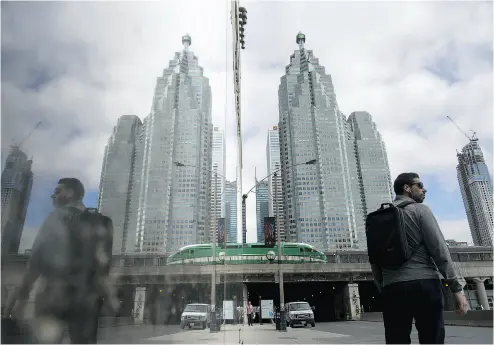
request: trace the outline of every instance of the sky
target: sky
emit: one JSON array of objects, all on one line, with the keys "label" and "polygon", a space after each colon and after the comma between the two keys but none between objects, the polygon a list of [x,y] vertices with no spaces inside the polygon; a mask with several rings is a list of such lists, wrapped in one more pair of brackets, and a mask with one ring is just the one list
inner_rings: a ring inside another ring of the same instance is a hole
[{"label": "sky", "polygon": [[[426,203],[432,208],[446,237],[468,242],[472,241],[456,176],[456,151],[469,141],[447,118],[448,114],[467,133],[476,132],[490,169],[493,155],[493,14],[491,2],[375,2],[241,1],[248,11],[246,31],[246,49],[242,51],[242,85],[243,189],[248,191],[254,184],[254,172],[260,178],[267,173],[266,153],[267,130],[278,123],[278,87],[286,65],[297,46],[294,38],[300,30],[306,34],[306,48],[311,50],[332,77],[340,110],[347,115],[354,111],[369,111],[386,144],[392,179],[402,172],[411,170],[420,174],[428,190]],[[58,179],[65,176],[80,177],[88,192],[85,201],[89,206],[96,206],[104,147],[119,116],[131,113],[143,118],[149,113],[156,80],[177,51],[182,50],[181,37],[189,33],[192,38],[191,50],[197,55],[212,88],[212,108],[213,124],[225,130],[227,146],[227,179],[236,179],[236,139],[233,91],[231,27],[228,2],[221,0],[196,1],[128,2],[1,2],[2,74],[2,167],[11,143],[20,141],[41,120],[43,125],[22,146],[33,159],[34,184],[20,250],[30,248],[41,221],[51,209],[49,196]],[[255,194],[247,199],[247,241],[256,241]]]}]

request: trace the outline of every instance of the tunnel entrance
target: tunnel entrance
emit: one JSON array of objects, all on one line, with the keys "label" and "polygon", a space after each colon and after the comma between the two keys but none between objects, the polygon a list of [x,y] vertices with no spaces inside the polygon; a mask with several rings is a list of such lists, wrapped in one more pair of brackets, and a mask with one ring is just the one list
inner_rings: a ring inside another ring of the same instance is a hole
[{"label": "tunnel entrance", "polygon": [[[306,301],[314,308],[314,315],[316,322],[338,321],[339,317],[335,301],[335,297],[342,292],[345,282],[303,282],[293,283],[289,282],[284,284],[285,298],[285,303],[300,301]],[[272,299],[275,307],[279,306],[279,285],[276,283],[247,283],[248,294],[248,298],[254,306],[260,306],[260,299]]]},{"label": "tunnel entrance", "polygon": [[[146,300],[145,317],[151,324],[179,324],[182,311],[188,303],[211,303],[211,284],[193,284],[159,285],[148,285],[146,293]],[[284,283],[285,303],[300,301],[307,301],[314,309],[315,322],[324,322],[344,320],[346,311],[345,302],[343,297],[345,287],[349,282],[288,282]],[[260,299],[272,299],[275,307],[279,307],[279,284],[273,283],[246,283],[248,299],[256,307],[260,306]],[[358,282],[360,299],[360,306],[364,312],[382,312],[382,302],[378,291],[373,282]],[[227,283],[226,285],[218,284],[216,290],[216,305],[220,314],[223,300],[234,300],[237,307],[241,307],[243,303],[243,283]],[[133,294],[134,286],[119,289],[119,297],[124,301],[120,316],[131,316],[134,305],[134,298]],[[254,321],[259,323],[259,318]]]},{"label": "tunnel entrance", "polygon": [[382,304],[382,300],[377,288],[373,282],[369,281],[368,281],[358,283],[359,287],[360,302],[363,312],[383,312]]}]

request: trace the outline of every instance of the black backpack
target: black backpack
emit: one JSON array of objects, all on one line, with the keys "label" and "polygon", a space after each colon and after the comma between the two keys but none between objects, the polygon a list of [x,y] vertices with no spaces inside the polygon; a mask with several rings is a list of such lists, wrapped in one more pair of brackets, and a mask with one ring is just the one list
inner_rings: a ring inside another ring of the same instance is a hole
[{"label": "black backpack", "polygon": [[368,254],[370,263],[389,268],[397,268],[401,266],[411,258],[417,248],[410,248],[404,221],[403,208],[410,204],[415,203],[415,201],[406,201],[396,206],[391,203],[385,203],[377,210],[368,214],[366,218],[366,231]]}]

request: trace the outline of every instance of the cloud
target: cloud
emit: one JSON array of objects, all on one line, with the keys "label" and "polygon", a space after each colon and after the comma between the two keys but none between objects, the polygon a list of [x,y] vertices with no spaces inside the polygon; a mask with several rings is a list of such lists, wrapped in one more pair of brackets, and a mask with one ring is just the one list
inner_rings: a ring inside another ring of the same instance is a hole
[{"label": "cloud", "polygon": [[[295,35],[301,29],[307,36],[306,48],[313,50],[320,62],[332,76],[340,109],[346,114],[359,110],[370,111],[387,145],[392,177],[407,169],[432,176],[440,191],[461,202],[456,175],[456,151],[468,141],[445,117],[450,116],[467,132],[476,131],[488,163],[492,167],[492,90],[492,2],[482,2],[268,2],[258,2],[241,2],[247,7],[246,50],[242,50],[242,120],[244,160],[243,191],[253,186],[255,168],[258,176],[266,174],[265,148],[268,128],[278,123],[278,85],[291,55],[296,48]],[[168,2],[54,2],[2,3],[2,155],[11,140],[20,140],[40,120],[44,125],[25,143],[25,148],[34,158],[34,172],[45,181],[69,174],[81,176],[90,191],[98,188],[104,146],[118,117],[123,114],[135,114],[143,118],[149,112],[156,80],[175,53],[181,49],[181,36],[188,32],[192,37],[192,48],[212,85],[213,99],[213,124],[227,129],[227,176],[230,181],[236,179],[236,129],[233,103],[231,35],[228,1],[175,1],[172,7]],[[255,194],[247,200],[248,240],[255,240]],[[466,226],[458,234],[459,239],[470,235],[463,213],[457,221]]]},{"label": "cloud", "polygon": [[439,224],[445,239],[453,239],[460,242],[464,242],[473,243],[472,237],[469,232],[464,230],[469,228],[468,221],[465,219],[461,219],[459,220],[447,220],[439,221]]}]

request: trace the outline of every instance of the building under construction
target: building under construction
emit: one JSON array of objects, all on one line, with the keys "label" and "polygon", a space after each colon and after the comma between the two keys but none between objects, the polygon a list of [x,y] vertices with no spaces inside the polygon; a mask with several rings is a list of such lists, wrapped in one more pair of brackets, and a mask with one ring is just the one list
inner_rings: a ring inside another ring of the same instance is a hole
[{"label": "building under construction", "polygon": [[30,197],[33,180],[32,165],[32,160],[17,146],[12,146],[12,149],[6,160],[5,167],[2,173],[1,180],[1,234],[2,238],[1,245],[1,250],[2,254],[17,254],[19,249],[23,229]]},{"label": "building under construction", "polygon": [[470,142],[462,148],[461,152],[457,152],[458,163],[457,168],[457,176],[474,245],[477,246],[493,246],[493,230],[494,226],[493,207],[493,186],[491,177],[476,135],[468,136],[448,115],[448,118]]},{"label": "building under construction", "polygon": [[2,255],[18,253],[23,230],[33,182],[32,161],[21,148],[30,137],[43,123],[39,121],[34,127],[22,140],[11,146],[11,151],[6,160],[4,169],[1,176],[1,249]]},{"label": "building under construction", "polygon": [[482,151],[476,138],[474,138],[457,154],[458,160],[457,171],[457,175],[473,241],[475,246],[493,246],[493,227],[494,229],[492,181]]}]

